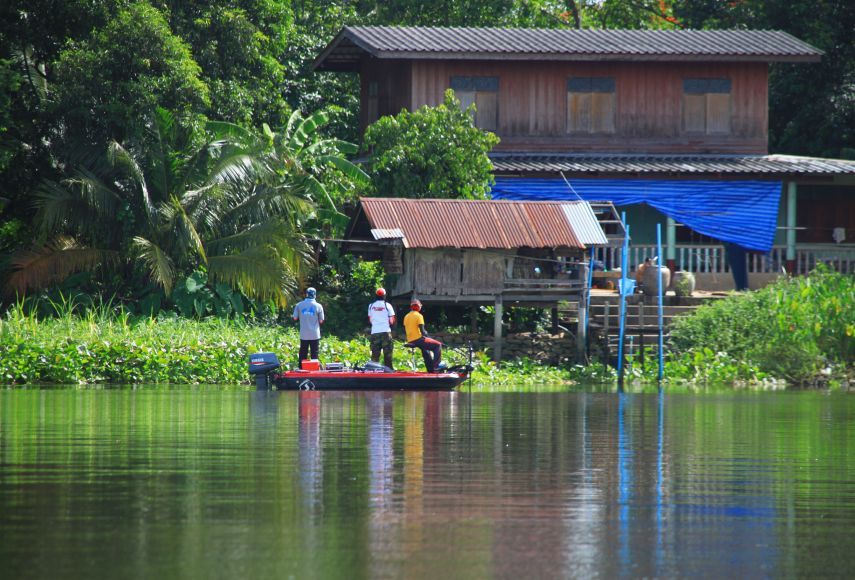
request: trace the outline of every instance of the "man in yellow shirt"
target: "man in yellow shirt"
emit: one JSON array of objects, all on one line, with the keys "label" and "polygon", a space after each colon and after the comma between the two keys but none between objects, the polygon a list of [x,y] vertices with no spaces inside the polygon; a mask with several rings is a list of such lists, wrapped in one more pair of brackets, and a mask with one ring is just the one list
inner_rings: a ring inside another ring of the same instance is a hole
[{"label": "man in yellow shirt", "polygon": [[411,345],[415,346],[421,349],[424,362],[427,372],[432,373],[438,371],[441,364],[441,356],[442,346],[440,342],[428,337],[424,327],[425,321],[421,312],[422,306],[421,302],[414,298],[411,302],[411,311],[404,318],[403,324],[405,328],[407,341]]}]

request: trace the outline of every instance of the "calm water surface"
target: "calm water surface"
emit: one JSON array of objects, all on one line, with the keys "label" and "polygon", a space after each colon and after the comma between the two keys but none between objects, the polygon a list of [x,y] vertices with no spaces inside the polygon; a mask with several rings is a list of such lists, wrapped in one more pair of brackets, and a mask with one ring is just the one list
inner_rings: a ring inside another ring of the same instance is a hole
[{"label": "calm water surface", "polygon": [[503,393],[259,393],[238,389],[199,388],[182,390],[0,390],[0,571],[2,578],[486,578],[777,577],[852,576],[855,564],[855,396],[814,392],[634,394],[577,392]]}]

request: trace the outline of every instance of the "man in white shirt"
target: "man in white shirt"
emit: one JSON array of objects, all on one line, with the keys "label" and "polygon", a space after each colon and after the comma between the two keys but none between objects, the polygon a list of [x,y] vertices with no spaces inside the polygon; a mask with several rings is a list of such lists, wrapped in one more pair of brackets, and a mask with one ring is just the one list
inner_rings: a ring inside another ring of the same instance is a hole
[{"label": "man in white shirt", "polygon": [[371,324],[370,346],[371,350],[371,360],[378,363],[382,349],[384,359],[384,365],[393,368],[393,346],[391,328],[395,323],[395,313],[392,305],[385,301],[386,293],[385,288],[378,288],[376,292],[377,299],[368,306],[368,317]]}]

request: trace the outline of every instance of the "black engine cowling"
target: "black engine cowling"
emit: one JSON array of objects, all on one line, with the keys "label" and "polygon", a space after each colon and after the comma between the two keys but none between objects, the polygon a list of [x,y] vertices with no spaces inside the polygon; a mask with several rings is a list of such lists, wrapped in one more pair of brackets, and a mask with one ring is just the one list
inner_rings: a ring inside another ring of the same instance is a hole
[{"label": "black engine cowling", "polygon": [[249,356],[249,371],[250,375],[255,377],[257,389],[265,390],[269,388],[269,374],[282,366],[275,353],[254,353]]}]

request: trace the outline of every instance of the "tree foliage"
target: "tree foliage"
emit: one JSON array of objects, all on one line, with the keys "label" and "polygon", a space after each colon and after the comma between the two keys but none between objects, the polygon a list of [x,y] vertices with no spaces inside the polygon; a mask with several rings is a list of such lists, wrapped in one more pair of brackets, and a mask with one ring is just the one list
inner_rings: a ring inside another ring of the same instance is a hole
[{"label": "tree foliage", "polygon": [[228,120],[248,126],[257,126],[264,122],[279,125],[284,123],[290,112],[291,106],[284,96],[283,88],[289,77],[295,72],[286,57],[294,27],[290,3],[282,0],[244,0],[240,2],[191,2],[171,0],[152,1],[166,16],[173,31],[188,44],[210,94],[210,107],[204,111],[209,117]]},{"label": "tree foliage", "polygon": [[83,135],[91,142],[125,138],[149,112],[160,106],[184,116],[203,109],[209,103],[208,88],[200,78],[201,71],[185,42],[172,33],[166,20],[158,10],[143,2],[136,2],[121,10],[102,28],[95,30],[88,39],[68,44],[60,54],[56,66],[56,109],[63,114],[65,131],[78,139]]},{"label": "tree foliage", "polygon": [[301,184],[279,178],[275,167],[223,131],[201,141],[195,131],[182,128],[171,113],[159,108],[138,138],[125,143],[111,142],[106,151],[96,151],[79,159],[80,163],[62,182],[46,181],[38,191],[36,222],[44,242],[18,253],[12,260],[13,270],[7,282],[8,291],[20,293],[60,281],[75,271],[98,269],[126,271],[137,269],[170,294],[178,278],[203,268],[212,283],[223,282],[252,298],[273,299],[283,304],[310,262],[310,253],[297,219],[312,212],[314,207]]},{"label": "tree foliage", "polygon": [[493,183],[491,163],[487,155],[499,141],[495,135],[475,127],[472,117],[472,110],[463,110],[450,88],[445,95],[444,102],[435,108],[425,106],[414,112],[404,110],[395,116],[383,117],[366,129],[364,145],[372,151],[370,165],[377,194],[381,196],[443,198],[464,198],[475,199],[485,197]]}]

